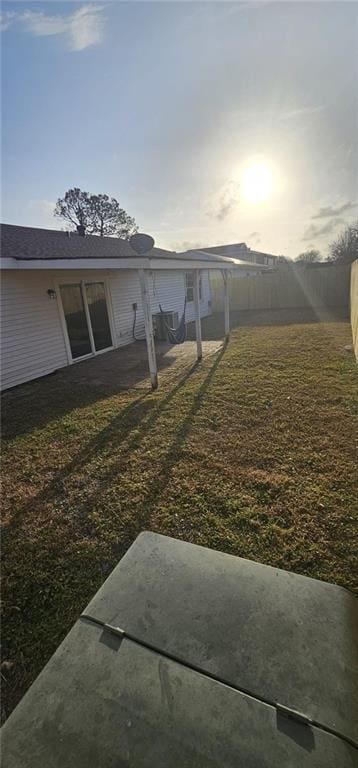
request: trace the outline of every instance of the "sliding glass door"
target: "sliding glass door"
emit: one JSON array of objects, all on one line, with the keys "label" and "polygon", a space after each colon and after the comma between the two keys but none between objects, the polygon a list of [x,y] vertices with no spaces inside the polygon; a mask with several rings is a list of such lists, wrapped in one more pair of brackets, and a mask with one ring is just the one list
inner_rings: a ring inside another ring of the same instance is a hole
[{"label": "sliding glass door", "polygon": [[62,304],[71,354],[74,360],[94,354],[111,348],[113,344],[109,319],[105,287],[104,282],[86,283],[81,283],[61,285],[60,290]]},{"label": "sliding glass door", "polygon": [[112,340],[105,291],[104,283],[99,282],[95,283],[90,283],[85,285],[87,302],[89,311],[90,321],[92,329],[95,350],[100,351],[108,348],[112,346]]},{"label": "sliding glass door", "polygon": [[60,289],[63,308],[72,358],[76,359],[92,353],[92,349],[85,310],[82,291],[80,284],[72,284],[70,285],[62,285]]}]

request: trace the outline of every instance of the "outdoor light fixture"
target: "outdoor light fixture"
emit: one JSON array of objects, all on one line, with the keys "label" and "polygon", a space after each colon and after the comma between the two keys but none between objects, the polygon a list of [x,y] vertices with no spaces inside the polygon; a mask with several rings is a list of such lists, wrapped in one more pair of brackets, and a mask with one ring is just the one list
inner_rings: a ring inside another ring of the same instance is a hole
[{"label": "outdoor light fixture", "polygon": [[56,291],[53,289],[49,288],[47,291],[47,293],[50,299],[56,299]]}]

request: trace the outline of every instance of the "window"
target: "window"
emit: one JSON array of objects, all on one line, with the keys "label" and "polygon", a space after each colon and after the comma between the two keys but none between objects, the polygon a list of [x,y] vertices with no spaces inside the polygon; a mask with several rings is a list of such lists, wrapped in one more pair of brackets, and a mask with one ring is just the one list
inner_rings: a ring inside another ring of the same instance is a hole
[{"label": "window", "polygon": [[192,302],[194,299],[194,274],[191,272],[187,272],[185,276],[186,290],[186,296],[187,302]]},{"label": "window", "polygon": [[[187,272],[185,276],[186,296],[187,302],[194,302],[194,272]],[[202,277],[200,274],[199,279],[199,294],[200,302],[202,299]]]}]

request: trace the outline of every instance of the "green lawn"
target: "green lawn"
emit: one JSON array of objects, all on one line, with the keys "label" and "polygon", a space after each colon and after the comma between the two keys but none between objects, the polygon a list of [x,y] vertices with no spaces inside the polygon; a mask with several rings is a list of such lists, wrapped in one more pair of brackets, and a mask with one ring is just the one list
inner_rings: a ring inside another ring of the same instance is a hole
[{"label": "green lawn", "polygon": [[235,329],[228,347],[173,383],[168,382],[154,394],[131,390],[108,394],[89,382],[80,387],[64,382],[59,389],[55,376],[18,389],[16,397],[5,395],[3,469],[5,505],[3,516],[3,713],[6,717],[56,648],[86,604],[139,532],[148,529],[357,589],[357,525],[357,503],[358,369],[351,353],[343,348],[351,342],[349,323],[339,322],[322,325],[310,324]]}]

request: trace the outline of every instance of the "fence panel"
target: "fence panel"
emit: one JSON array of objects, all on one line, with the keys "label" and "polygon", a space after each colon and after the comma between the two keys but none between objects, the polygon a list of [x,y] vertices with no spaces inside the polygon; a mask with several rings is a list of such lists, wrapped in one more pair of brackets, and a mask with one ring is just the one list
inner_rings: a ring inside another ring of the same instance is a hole
[{"label": "fence panel", "polygon": [[[348,307],[350,284],[350,265],[341,265],[329,264],[316,267],[304,267],[282,268],[272,272],[242,277],[232,277],[229,284],[230,294],[230,309],[235,310],[258,310],[300,308]],[[223,302],[223,293],[222,280],[221,276],[212,279],[212,303],[214,312],[222,312]]]},{"label": "fence panel", "polygon": [[353,344],[356,358],[358,363],[358,259],[352,264],[351,273],[350,305],[351,316],[351,320],[353,340]]}]

